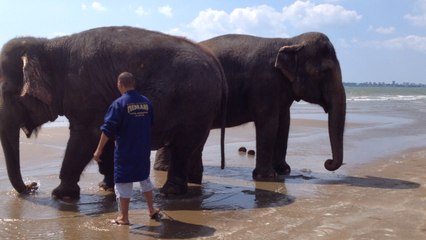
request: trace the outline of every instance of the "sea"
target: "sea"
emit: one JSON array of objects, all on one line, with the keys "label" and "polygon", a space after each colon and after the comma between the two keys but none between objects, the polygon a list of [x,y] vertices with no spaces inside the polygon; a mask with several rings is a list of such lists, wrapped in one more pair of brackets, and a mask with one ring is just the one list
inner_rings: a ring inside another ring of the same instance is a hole
[{"label": "sea", "polygon": [[[361,163],[371,161],[380,157],[386,154],[390,155],[403,150],[424,146],[426,142],[426,87],[396,87],[388,86],[384,87],[360,86],[346,86],[345,88],[347,101],[345,139],[345,162]],[[302,101],[293,105],[291,111],[291,115],[292,119],[306,119],[327,121],[327,116],[320,107]],[[366,132],[370,133],[367,138],[365,135]],[[309,139],[299,139],[303,142]],[[290,137],[289,144],[291,144],[292,138]]]},{"label": "sea", "polygon": [[[426,87],[384,87],[346,86],[347,105],[346,124],[344,139],[344,165],[333,174],[324,169],[323,164],[326,159],[331,158],[331,151],[327,128],[327,116],[321,107],[301,101],[293,104],[291,108],[291,124],[287,155],[287,161],[292,168],[292,174],[284,182],[266,183],[274,191],[257,191],[259,185],[251,179],[251,172],[255,165],[255,158],[243,155],[236,150],[241,146],[255,150],[255,136],[254,125],[250,123],[226,130],[226,169],[220,170],[219,130],[213,130],[202,153],[205,168],[202,188],[193,188],[187,196],[177,198],[165,199],[155,190],[155,202],[160,209],[167,210],[164,222],[152,222],[147,218],[146,205],[142,195],[135,185],[135,192],[131,202],[130,220],[135,224],[129,227],[110,226],[109,220],[115,218],[117,210],[114,194],[98,190],[97,183],[101,180],[96,164],[92,163],[85,170],[79,183],[81,188],[81,199],[74,201],[63,201],[52,199],[50,193],[59,183],[59,171],[66,144],[68,122],[65,117],[60,117],[54,122],[45,124],[36,139],[21,139],[21,169],[24,181],[36,181],[39,185],[40,189],[28,195],[21,195],[16,193],[9,182],[2,152],[0,154],[0,239],[193,239],[248,239],[244,234],[231,232],[237,226],[232,223],[226,224],[226,217],[243,218],[248,216],[261,217],[265,215],[258,208],[279,214],[288,205],[300,198],[310,196],[315,197],[315,189],[310,187],[312,182],[305,182],[313,175],[317,178],[334,177],[338,174],[347,174],[353,166],[365,165],[403,151],[426,147]],[[152,171],[151,178],[157,187],[161,187],[167,177],[164,172]],[[246,230],[252,232],[253,239],[257,239],[256,232],[264,232],[267,227],[252,227]],[[268,218],[269,227],[282,225],[278,218]],[[291,192],[295,198],[282,197],[281,191]],[[152,161],[156,152],[152,152]],[[297,188],[291,187],[296,182]],[[259,199],[263,200],[259,206]],[[305,185],[300,184],[303,180]]]}]

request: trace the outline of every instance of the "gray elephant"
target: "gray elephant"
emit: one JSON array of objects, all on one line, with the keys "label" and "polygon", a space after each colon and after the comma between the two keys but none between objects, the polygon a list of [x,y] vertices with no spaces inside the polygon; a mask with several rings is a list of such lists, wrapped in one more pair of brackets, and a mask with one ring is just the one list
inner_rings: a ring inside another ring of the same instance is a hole
[{"label": "gray elephant", "polygon": [[[19,136],[19,129],[23,129],[28,138],[44,123],[55,120],[59,116],[66,116],[70,124],[70,134],[60,172],[60,185],[52,191],[52,195],[57,198],[78,198],[80,193],[78,183],[82,172],[91,159],[100,135],[99,128],[109,104],[120,95],[116,86],[116,79],[119,73],[126,71],[132,72],[137,80],[137,90],[151,100],[154,108],[154,127],[152,131],[152,149],[157,149],[167,144],[170,148],[173,154],[166,182],[162,188],[161,192],[179,194],[187,191],[187,183],[188,165],[201,163],[192,163],[196,150],[205,143],[214,120],[219,115],[224,114],[227,94],[227,84],[220,64],[215,56],[189,40],[143,29],[127,27],[107,27],[98,28],[67,36],[50,39],[27,37],[12,39],[3,46],[0,57],[1,90],[0,113],[0,137],[4,152],[9,178],[14,188],[20,193],[28,192],[34,185],[24,185],[20,171]],[[99,166],[99,171],[105,176],[101,186],[113,187],[113,143],[109,143],[101,157],[102,161]]]},{"label": "gray elephant", "polygon": [[[231,127],[253,121],[256,129],[256,166],[253,172],[253,178],[258,180],[271,179],[281,179],[283,175],[290,173],[291,169],[286,161],[286,157],[290,119],[290,108],[293,102],[302,100],[320,105],[328,115],[329,135],[332,152],[332,159],[325,161],[325,168],[331,171],[338,169],[342,165],[343,157],[343,139],[346,109],[346,98],[342,80],[341,69],[333,46],[327,36],[321,33],[310,32],[291,38],[264,38],[246,35],[223,35],[199,43],[203,46],[209,48],[219,59],[223,67],[228,84],[227,127]],[[170,152],[167,148],[162,148],[157,153],[155,165],[156,169],[167,169]],[[197,172],[189,174],[201,176],[202,166],[192,166]],[[220,127],[219,122],[215,122],[214,127]]]}]

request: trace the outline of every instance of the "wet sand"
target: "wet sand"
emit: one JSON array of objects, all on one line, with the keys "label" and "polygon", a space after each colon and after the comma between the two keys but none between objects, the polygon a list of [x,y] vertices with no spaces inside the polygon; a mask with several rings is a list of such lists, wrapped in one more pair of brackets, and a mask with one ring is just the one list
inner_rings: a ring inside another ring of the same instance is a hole
[{"label": "wet sand", "polygon": [[[249,124],[227,130],[226,147],[227,164],[224,170],[220,169],[218,132],[213,130],[203,153],[205,169],[202,186],[191,185],[188,194],[180,197],[163,198],[156,189],[155,201],[166,215],[159,223],[148,219],[145,202],[136,185],[130,213],[131,226],[112,226],[108,220],[115,218],[117,210],[113,194],[98,190],[97,184],[101,179],[93,162],[86,169],[79,183],[82,190],[80,200],[73,202],[58,201],[51,198],[50,193],[59,183],[58,174],[68,135],[67,128],[43,128],[36,139],[21,139],[21,168],[25,181],[37,181],[41,187],[36,193],[26,196],[20,196],[13,190],[6,173],[3,154],[0,155],[0,239],[7,239],[127,239],[358,239],[426,239],[426,173],[426,147],[418,147],[395,152],[384,152],[380,158],[357,160],[358,155],[367,157],[368,153],[359,153],[357,134],[361,131],[366,137],[372,124],[348,122],[345,138],[346,165],[334,172],[328,172],[322,166],[330,154],[326,121],[294,119],[292,123],[287,160],[292,167],[292,173],[281,182],[255,182],[250,178],[255,162],[255,158],[238,152],[238,147],[243,146],[249,149],[255,149],[253,125]],[[161,187],[165,180],[166,173],[153,171],[151,177],[157,187]],[[312,142],[305,143],[307,135]]]}]

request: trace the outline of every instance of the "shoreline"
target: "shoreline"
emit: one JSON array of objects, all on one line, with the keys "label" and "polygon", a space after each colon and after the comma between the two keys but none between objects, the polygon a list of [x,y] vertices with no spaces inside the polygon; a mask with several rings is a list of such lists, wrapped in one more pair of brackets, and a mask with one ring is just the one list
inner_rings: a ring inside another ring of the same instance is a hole
[{"label": "shoreline", "polygon": [[[62,158],[64,153],[69,135],[69,131],[68,126],[50,126],[41,128],[37,136],[27,138],[21,132],[21,157],[27,163],[32,163],[34,158],[36,162],[47,152],[53,152],[58,161],[62,162]],[[319,135],[323,141],[322,144],[329,148],[328,129],[328,125],[327,120],[319,119],[306,119],[296,118],[291,120],[290,126],[289,143],[287,156],[287,160],[290,164],[293,158],[298,158],[301,151],[298,147],[300,143],[297,139],[303,139],[308,136]],[[384,161],[383,158],[388,158],[400,154],[420,150],[426,147],[426,143],[422,146],[416,146],[412,147],[408,145],[402,147],[395,152],[383,153],[370,159],[359,161],[354,161],[351,150],[354,147],[346,133],[354,131],[355,132],[374,127],[374,123],[347,122],[345,129],[345,157],[343,161],[344,165],[340,168],[345,168],[349,173],[353,170],[370,164],[373,166],[378,163]],[[225,134],[225,149],[231,157],[237,152],[238,144],[242,145],[247,144],[249,148],[255,150],[255,130],[253,122],[226,129]],[[205,151],[212,153],[219,151],[220,135],[220,129],[212,129],[205,145]],[[306,154],[306,158],[316,158],[312,161],[317,164],[323,153],[314,149],[312,155]],[[331,150],[326,149],[323,154],[331,156]],[[4,156],[1,156],[0,162],[0,168],[4,163]],[[151,161],[153,161],[155,156],[155,151],[151,152]],[[209,164],[211,161],[207,158],[204,164]],[[217,160],[213,160],[212,166],[216,164]],[[52,156],[52,153],[48,153],[48,157]],[[25,168],[25,164],[21,164],[21,167]],[[307,164],[311,163],[308,160]]]}]

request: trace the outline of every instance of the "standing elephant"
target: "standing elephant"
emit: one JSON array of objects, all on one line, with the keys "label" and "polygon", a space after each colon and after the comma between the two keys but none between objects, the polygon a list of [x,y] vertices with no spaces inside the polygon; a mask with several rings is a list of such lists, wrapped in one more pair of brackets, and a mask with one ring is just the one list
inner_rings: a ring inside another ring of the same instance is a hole
[{"label": "standing elephant", "polygon": [[[166,182],[161,190],[164,193],[184,193],[187,189],[188,167],[192,161],[195,152],[202,147],[206,140],[215,118],[219,115],[224,114],[226,101],[227,87],[222,68],[216,57],[196,44],[188,40],[138,28],[126,27],[106,27],[98,28],[67,36],[50,39],[27,37],[13,39],[4,45],[0,57],[1,90],[0,113],[0,136],[6,162],[9,178],[14,188],[20,193],[28,192],[32,186],[24,184],[20,171],[19,134],[21,128],[29,138],[44,123],[55,120],[59,115],[68,117],[70,128],[70,134],[60,172],[60,185],[52,191],[52,196],[59,198],[78,198],[80,193],[78,183],[82,172],[91,159],[99,138],[104,115],[110,103],[120,95],[116,85],[116,77],[123,71],[132,72],[137,80],[137,90],[151,100],[154,110],[154,126],[152,130],[152,150],[168,145],[173,154]],[[113,144],[109,143],[102,156],[99,171],[105,176],[102,184],[106,187],[113,187]]]},{"label": "standing elephant", "polygon": [[[264,38],[246,35],[226,35],[217,37],[201,42],[200,45],[209,48],[217,56],[223,67],[228,84],[227,128],[254,121],[256,130],[256,166],[253,172],[253,178],[258,180],[267,179],[274,179],[281,175],[289,174],[291,170],[285,159],[286,155],[289,132],[290,116],[290,108],[294,100],[298,101],[302,100],[320,105],[328,115],[329,133],[333,158],[325,161],[325,168],[331,171],[338,169],[342,165],[343,157],[343,139],[346,109],[346,100],[345,91],[343,86],[340,66],[333,46],[326,35],[320,33],[307,33],[291,38]],[[155,169],[163,169],[167,167],[168,160],[162,156],[170,156],[168,148],[162,148],[157,154]],[[214,126],[219,127],[218,121]]]}]

